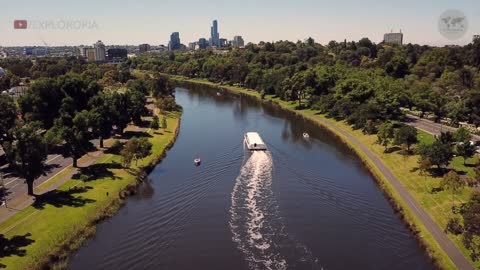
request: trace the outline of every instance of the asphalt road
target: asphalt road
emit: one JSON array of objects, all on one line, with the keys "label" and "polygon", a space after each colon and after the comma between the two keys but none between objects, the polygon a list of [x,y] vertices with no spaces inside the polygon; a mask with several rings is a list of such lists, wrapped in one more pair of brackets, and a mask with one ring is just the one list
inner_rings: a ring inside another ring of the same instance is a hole
[{"label": "asphalt road", "polygon": [[[416,127],[416,128],[424,131],[433,135],[441,135],[439,134],[443,131],[444,132],[448,131],[453,132],[457,130],[457,128],[455,128],[437,123],[433,122],[433,121],[417,117],[418,116],[408,115],[407,113],[406,118],[406,124]],[[475,141],[480,141],[480,136],[476,135],[472,135],[472,139]]]},{"label": "asphalt road", "polygon": [[[7,202],[12,199],[16,196],[27,193],[27,186],[24,179],[18,176],[15,172],[8,169],[8,165],[5,165],[1,168],[4,173],[4,184],[6,191]],[[73,162],[71,158],[65,158],[61,155],[56,154],[54,155],[48,155],[46,164],[48,167],[47,173],[34,181],[34,186],[38,186],[63,170],[68,167],[72,165]]]},{"label": "asphalt road", "polygon": [[[4,174],[4,178],[3,182],[7,199],[7,202],[22,194],[27,194],[27,186],[24,179],[18,176],[14,171],[9,169],[7,164],[0,165],[0,169]],[[59,154],[52,154],[48,155],[46,163],[48,169],[47,169],[46,173],[34,181],[34,187],[38,186],[51,178],[67,168],[73,164],[72,158],[66,158]],[[94,146],[98,148],[99,146],[99,140],[96,139],[91,141]],[[4,151],[0,149],[2,152]]]}]

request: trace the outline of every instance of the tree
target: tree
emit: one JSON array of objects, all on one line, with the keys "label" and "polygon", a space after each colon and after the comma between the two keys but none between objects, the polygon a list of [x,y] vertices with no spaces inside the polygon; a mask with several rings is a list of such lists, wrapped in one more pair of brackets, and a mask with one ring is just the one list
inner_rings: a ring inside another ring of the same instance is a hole
[{"label": "tree", "polygon": [[471,133],[465,127],[461,127],[455,131],[453,135],[453,137],[455,141],[460,143],[461,141],[462,143],[465,142],[470,141],[472,136],[471,137]]},{"label": "tree", "polygon": [[154,115],[150,124],[150,128],[155,130],[159,128],[159,117],[156,115]]},{"label": "tree", "polygon": [[59,131],[62,135],[62,137],[65,141],[65,146],[64,144],[65,151],[64,155],[73,158],[73,167],[77,168],[77,162],[80,157],[87,152],[90,145],[87,135],[89,127],[89,123],[90,115],[88,111],[85,110],[81,112],[76,114],[72,121],[72,125],[71,126],[59,124]]},{"label": "tree", "polygon": [[455,171],[452,170],[446,174],[442,180],[441,185],[443,188],[450,189],[452,193],[452,210],[454,209],[455,205],[455,194],[462,189],[465,185],[465,183],[461,178]]},{"label": "tree", "polygon": [[146,107],[146,98],[144,94],[142,92],[133,90],[128,90],[125,94],[128,101],[128,104],[127,111],[130,116],[132,120],[136,125],[140,125],[142,122],[142,116],[146,116],[148,113],[148,111]]},{"label": "tree", "polygon": [[470,199],[465,205],[461,213],[463,218],[464,228],[463,242],[466,248],[468,248],[471,252],[471,258],[475,261],[477,261],[480,255],[480,192],[476,191],[472,195]]},{"label": "tree", "polygon": [[9,156],[13,157],[12,162],[14,168],[17,173],[26,180],[28,191],[28,195],[34,195],[33,186],[34,181],[44,173],[45,169],[45,163],[47,156],[46,144],[42,135],[41,134],[42,130],[40,129],[41,123],[36,122],[25,123],[23,126],[17,126],[14,132],[14,136],[16,140],[12,143],[8,143],[4,151],[9,152]]},{"label": "tree", "polygon": [[128,108],[128,100],[125,94],[114,92],[112,95],[112,118],[113,122],[120,134],[123,134],[123,130],[127,127],[128,123],[130,123],[131,119],[130,114],[125,112],[125,109]]},{"label": "tree", "polygon": [[152,145],[148,140],[147,138],[143,137],[141,138],[133,138],[127,142],[121,152],[121,156],[123,157],[123,162],[125,167],[129,167],[132,161],[135,160],[137,166],[137,164],[138,160],[146,157],[151,153]]},{"label": "tree", "polygon": [[173,94],[174,90],[173,84],[168,78],[163,76],[159,76],[159,77],[149,80],[149,87],[153,97],[157,98],[165,96],[170,96]]},{"label": "tree", "polygon": [[463,157],[463,161],[464,165],[466,164],[466,160],[474,156],[476,152],[476,146],[473,144],[468,140],[461,143],[457,144],[457,155]]},{"label": "tree", "polygon": [[15,122],[17,118],[17,114],[18,114],[16,106],[14,100],[7,94],[0,93],[0,146],[5,140],[12,141],[11,130],[15,125]]},{"label": "tree", "polygon": [[394,130],[393,125],[392,123],[387,121],[387,122],[382,123],[379,127],[377,135],[377,143],[385,147],[385,152],[386,152],[391,141],[394,136]]},{"label": "tree", "polygon": [[418,133],[417,129],[414,127],[407,125],[403,125],[395,131],[394,140],[394,145],[400,145],[405,144],[407,147],[407,151],[410,152],[410,149],[411,145],[418,143],[417,133]]},{"label": "tree", "polygon": [[174,111],[177,109],[177,105],[175,101],[175,98],[171,96],[165,96],[163,97],[157,98],[156,105],[156,107],[160,109],[162,112],[165,111]]},{"label": "tree", "polygon": [[418,162],[419,169],[420,175],[425,177],[425,185],[427,191],[428,189],[427,184],[427,180],[428,170],[431,168],[432,164],[429,158],[420,158]]},{"label": "tree", "polygon": [[423,144],[420,145],[418,151],[422,159],[426,158],[430,159],[431,163],[435,165],[440,169],[443,166],[447,166],[453,157],[453,150],[451,145],[446,143],[441,142],[440,140],[436,140],[436,141],[429,145]]},{"label": "tree", "polygon": [[104,146],[104,139],[109,138],[111,135],[113,129],[114,119],[115,112],[114,112],[112,95],[105,93],[100,93],[93,97],[89,102],[90,111],[89,115],[90,119],[89,120],[93,130],[94,134],[99,137],[99,143],[101,148],[105,147]]},{"label": "tree", "polygon": [[162,117],[162,125],[161,125],[163,129],[166,129],[167,127],[167,119],[165,115]]}]

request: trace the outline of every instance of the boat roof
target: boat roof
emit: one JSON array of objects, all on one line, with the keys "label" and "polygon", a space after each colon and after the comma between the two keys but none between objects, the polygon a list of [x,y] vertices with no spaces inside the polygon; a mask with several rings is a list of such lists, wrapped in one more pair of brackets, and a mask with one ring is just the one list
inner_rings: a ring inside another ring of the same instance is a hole
[{"label": "boat roof", "polygon": [[264,143],[260,136],[257,132],[247,132],[246,135],[248,138],[249,142],[253,144],[253,143],[260,144],[264,144]]}]

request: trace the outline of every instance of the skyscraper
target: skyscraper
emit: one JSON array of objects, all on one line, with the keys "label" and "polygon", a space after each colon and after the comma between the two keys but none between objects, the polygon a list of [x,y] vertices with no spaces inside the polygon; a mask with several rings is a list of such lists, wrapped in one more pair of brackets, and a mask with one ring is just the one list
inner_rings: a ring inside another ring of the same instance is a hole
[{"label": "skyscraper", "polygon": [[211,46],[220,47],[220,37],[218,31],[218,24],[217,20],[214,20],[211,29],[211,35],[210,42]]},{"label": "skyscraper", "polygon": [[243,36],[235,36],[232,41],[232,43],[231,41],[233,47],[244,47],[244,41],[242,37]]},{"label": "skyscraper", "polygon": [[384,36],[384,43],[391,44],[402,45],[403,43],[403,33],[399,32],[400,33],[386,33]]},{"label": "skyscraper", "polygon": [[95,53],[95,61],[105,61],[106,59],[106,55],[105,46],[102,41],[98,40],[94,45]]},{"label": "skyscraper", "polygon": [[208,43],[206,39],[204,38],[200,38],[198,42],[198,45],[199,49],[206,49],[208,47]]},{"label": "skyscraper", "polygon": [[170,51],[179,50],[181,48],[181,44],[179,34],[179,32],[173,32],[170,37],[169,48]]}]

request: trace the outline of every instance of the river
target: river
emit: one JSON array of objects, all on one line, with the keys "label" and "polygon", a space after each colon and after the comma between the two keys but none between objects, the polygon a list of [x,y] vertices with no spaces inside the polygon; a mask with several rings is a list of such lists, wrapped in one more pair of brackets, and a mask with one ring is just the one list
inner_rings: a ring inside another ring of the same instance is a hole
[{"label": "river", "polygon": [[[115,216],[99,225],[95,236],[72,256],[69,269],[282,269],[433,269],[429,259],[400,218],[394,211],[368,171],[357,157],[331,134],[290,113],[268,104],[263,104],[251,98],[194,87],[199,89],[176,88],[176,101],[184,108],[179,137],[163,162],[154,169],[148,180]],[[243,136],[246,131],[258,131],[267,144],[269,151],[250,153],[244,149]],[[192,160],[198,156],[203,160],[201,166],[195,167]],[[305,131],[311,135],[309,139],[302,138]]]}]

